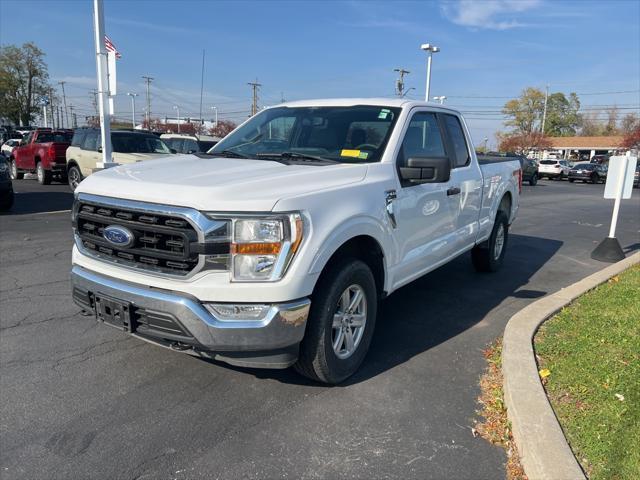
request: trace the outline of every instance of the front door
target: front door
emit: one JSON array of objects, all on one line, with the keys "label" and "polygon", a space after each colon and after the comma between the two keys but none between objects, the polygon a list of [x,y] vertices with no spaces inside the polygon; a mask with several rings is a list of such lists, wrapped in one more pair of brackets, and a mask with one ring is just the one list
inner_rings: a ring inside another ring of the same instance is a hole
[{"label": "front door", "polygon": [[[409,184],[401,181],[401,187],[396,191],[397,199],[392,203],[397,225],[395,231],[396,241],[399,248],[399,263],[393,280],[396,288],[409,282],[446,261],[456,249],[455,233],[456,223],[455,213],[451,206],[448,191],[451,186],[451,181],[440,183]],[[405,134],[397,159],[397,166],[403,166],[411,157],[446,157],[445,144],[440,123],[435,112],[419,111],[413,113]]]}]

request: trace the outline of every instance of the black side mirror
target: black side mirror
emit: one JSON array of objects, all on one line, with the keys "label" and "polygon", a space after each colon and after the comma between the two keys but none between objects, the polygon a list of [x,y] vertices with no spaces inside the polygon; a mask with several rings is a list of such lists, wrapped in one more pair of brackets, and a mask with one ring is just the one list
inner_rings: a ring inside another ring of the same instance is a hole
[{"label": "black side mirror", "polygon": [[101,153],[103,151],[101,146],[98,146],[97,149],[97,151]]},{"label": "black side mirror", "polygon": [[427,183],[444,183],[450,180],[451,166],[449,158],[445,157],[412,157],[407,160],[406,166],[400,167],[400,175],[403,182],[411,185]]}]

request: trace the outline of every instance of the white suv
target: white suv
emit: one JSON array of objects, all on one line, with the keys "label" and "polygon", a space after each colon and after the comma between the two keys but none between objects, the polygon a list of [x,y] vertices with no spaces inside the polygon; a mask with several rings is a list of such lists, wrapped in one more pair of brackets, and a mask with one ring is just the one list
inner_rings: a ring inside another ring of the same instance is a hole
[{"label": "white suv", "polygon": [[570,165],[566,160],[544,159],[539,162],[539,177],[542,178],[557,179],[567,178],[570,170]]},{"label": "white suv", "polygon": [[[72,142],[66,152],[67,178],[72,192],[82,180],[97,170],[97,163],[102,161],[101,138],[100,130],[95,128],[82,128],[75,130]],[[123,130],[113,130],[111,134],[113,153],[113,162],[120,164],[129,164],[147,160],[160,158],[176,153],[167,146],[165,142],[152,133]]]}]

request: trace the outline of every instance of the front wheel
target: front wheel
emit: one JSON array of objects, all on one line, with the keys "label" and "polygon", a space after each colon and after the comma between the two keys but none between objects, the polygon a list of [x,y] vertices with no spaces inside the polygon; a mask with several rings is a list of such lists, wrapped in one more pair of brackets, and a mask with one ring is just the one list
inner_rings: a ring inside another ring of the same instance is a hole
[{"label": "front wheel", "polygon": [[68,184],[72,192],[74,191],[83,179],[80,170],[76,165],[72,165],[67,172],[67,176]]},{"label": "front wheel", "polygon": [[533,174],[531,178],[529,180],[529,185],[532,186],[533,186],[537,185],[538,179],[538,178],[537,174]]},{"label": "front wheel", "polygon": [[570,178],[568,179],[570,183],[572,183],[576,180],[574,178]]},{"label": "front wheel", "polygon": [[49,170],[44,169],[42,162],[38,162],[36,167],[37,173],[37,179],[39,184],[44,185],[48,185],[51,183],[52,177],[52,172]]},{"label": "front wheel", "polygon": [[374,278],[370,268],[362,261],[355,259],[346,259],[339,264],[332,266],[321,278],[313,295],[306,333],[300,347],[300,356],[294,368],[303,375],[314,380],[330,384],[337,384],[355,373],[362,362],[368,350],[374,330],[377,312],[377,292]]},{"label": "front wheel", "polygon": [[11,164],[10,175],[12,180],[18,180],[23,179],[24,175],[24,173],[19,172],[17,168],[17,164],[14,158],[11,162]]},{"label": "front wheel", "polygon": [[474,247],[471,252],[472,262],[475,269],[479,272],[494,272],[499,270],[503,262],[507,244],[508,236],[508,220],[505,212],[499,211],[496,217],[495,223],[489,239],[482,244]]}]

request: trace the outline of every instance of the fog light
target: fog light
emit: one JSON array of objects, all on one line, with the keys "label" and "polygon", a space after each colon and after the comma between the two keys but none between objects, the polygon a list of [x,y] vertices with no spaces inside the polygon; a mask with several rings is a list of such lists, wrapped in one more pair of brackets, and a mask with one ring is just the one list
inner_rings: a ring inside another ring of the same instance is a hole
[{"label": "fog light", "polygon": [[204,304],[205,308],[217,318],[222,321],[256,321],[264,319],[268,313],[271,307],[270,305],[256,304],[223,304],[207,303]]}]

